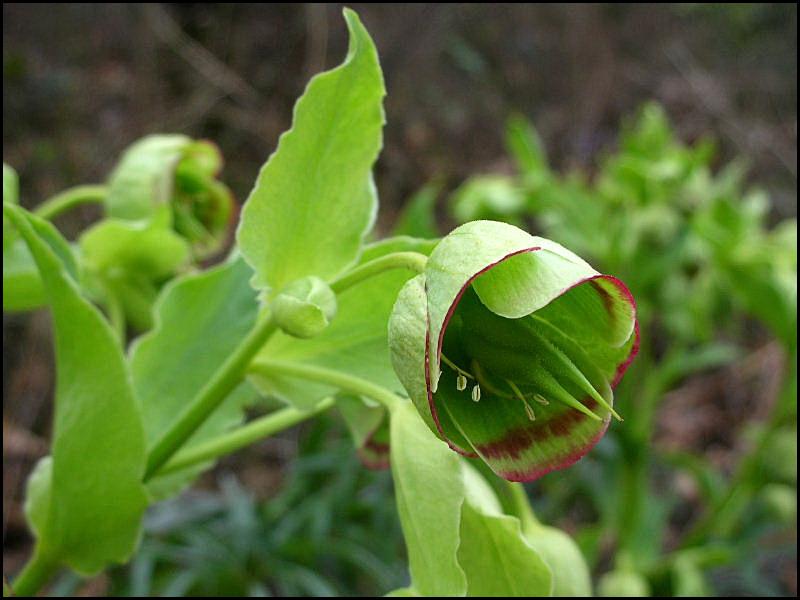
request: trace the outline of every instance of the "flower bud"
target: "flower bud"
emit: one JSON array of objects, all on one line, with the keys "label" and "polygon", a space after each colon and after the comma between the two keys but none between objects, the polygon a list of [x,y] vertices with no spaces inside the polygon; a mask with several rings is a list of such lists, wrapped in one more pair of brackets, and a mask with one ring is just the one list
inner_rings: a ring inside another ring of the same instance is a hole
[{"label": "flower bud", "polygon": [[337,303],[335,294],[323,280],[317,277],[309,276],[291,283],[284,288],[273,300],[270,304],[274,319],[278,326],[287,334],[300,338],[310,338],[320,334],[327,328],[337,311]]}]

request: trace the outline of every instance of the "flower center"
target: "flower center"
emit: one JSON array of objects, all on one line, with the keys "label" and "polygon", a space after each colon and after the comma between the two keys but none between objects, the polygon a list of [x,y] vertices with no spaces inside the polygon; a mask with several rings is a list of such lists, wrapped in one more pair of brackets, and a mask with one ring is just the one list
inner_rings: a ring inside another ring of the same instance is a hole
[{"label": "flower center", "polygon": [[552,402],[561,403],[597,420],[602,418],[591,409],[598,406],[622,420],[599,390],[603,390],[610,399],[610,389],[606,380],[577,343],[562,329],[536,313],[517,319],[508,319],[494,314],[483,305],[474,290],[470,287],[464,294],[447,328],[441,357],[442,363],[456,375],[456,390],[463,391],[471,385],[471,399],[477,403],[485,395],[518,400],[530,420],[536,420],[535,404],[546,406]]}]

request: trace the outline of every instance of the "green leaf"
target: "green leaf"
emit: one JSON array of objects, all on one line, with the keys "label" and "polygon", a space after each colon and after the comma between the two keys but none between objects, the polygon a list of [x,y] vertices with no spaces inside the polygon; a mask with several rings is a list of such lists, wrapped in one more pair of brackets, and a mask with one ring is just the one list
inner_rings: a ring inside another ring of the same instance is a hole
[{"label": "green leaf", "polygon": [[480,456],[499,476],[515,481],[530,480],[575,462],[596,443],[605,431],[612,411],[612,389],[631,360],[638,340],[633,300],[625,285],[615,278],[601,275],[568,250],[546,239],[533,237],[509,224],[481,221],[464,225],[445,237],[431,254],[422,280],[408,284],[399,296],[390,321],[390,345],[395,371],[430,428],[462,454]]},{"label": "green leaf", "polygon": [[458,551],[458,559],[467,577],[470,596],[529,597],[550,596],[552,588],[552,575],[549,568],[536,551],[528,545],[521,533],[519,520],[514,517],[500,514],[488,514],[468,502],[462,506],[461,533],[461,544]]},{"label": "green leaf", "polygon": [[500,501],[491,486],[475,467],[462,458],[461,467],[465,493],[465,501],[462,510],[458,558],[467,578],[469,596],[492,596],[527,597],[550,596],[553,588],[553,573],[538,551],[532,548],[518,518],[503,514]]},{"label": "green leaf", "polygon": [[625,569],[627,570],[615,570],[607,573],[600,578],[597,588],[598,596],[603,597],[646,597],[650,596],[650,587],[648,581],[640,574],[634,571]]},{"label": "green leaf", "polygon": [[393,235],[406,235],[421,238],[434,238],[439,237],[438,229],[436,221],[435,208],[437,198],[442,188],[441,182],[432,182],[425,185],[414,194],[406,203],[398,218],[393,231]]},{"label": "green leaf", "polygon": [[3,210],[24,238],[38,266],[53,315],[57,377],[51,467],[44,463],[37,469],[29,487],[32,496],[26,502],[39,549],[85,575],[97,573],[111,562],[123,562],[130,557],[139,539],[141,518],[146,504],[146,495],[141,481],[145,465],[145,445],[141,418],[129,381],[129,377],[117,339],[97,309],[81,296],[78,287],[61,258],[38,232],[48,231],[50,240],[60,237],[51,225],[6,203]]},{"label": "green leaf", "polygon": [[519,222],[519,217],[526,207],[526,196],[524,191],[513,178],[500,175],[486,175],[473,177],[460,186],[454,193],[451,200],[452,214],[458,222],[464,222],[480,219],[496,219],[511,222]]},{"label": "green leaf", "polygon": [[[17,173],[14,169],[5,163],[3,163],[3,203],[19,204],[19,185]],[[4,253],[10,245],[12,241],[13,232],[13,228],[4,214],[3,221],[3,247]]]},{"label": "green leaf", "polygon": [[422,595],[517,596],[548,596],[552,587],[552,575],[549,568],[535,550],[525,541],[518,518],[502,514],[499,502],[492,489],[478,472],[452,452],[426,428],[410,404],[404,403],[396,408],[391,414],[391,462],[398,508],[408,552],[413,589]]},{"label": "green leaf", "polygon": [[[279,332],[274,334],[259,353],[256,359],[273,359],[331,368],[363,378],[393,391],[403,391],[389,360],[387,323],[397,292],[413,274],[408,270],[396,269],[383,272],[340,293],[337,298],[338,309],[336,317],[322,334],[311,339],[303,340]],[[263,393],[275,396],[301,409],[310,409],[322,399],[336,394],[337,388],[274,374],[270,376],[260,373],[252,375],[251,379]],[[360,260],[361,264],[394,252],[413,251],[428,254],[436,242],[400,237],[381,241],[366,247]]]},{"label": "green leaf", "polygon": [[189,244],[171,229],[165,221],[166,212],[151,220],[129,221],[106,218],[89,229],[79,238],[79,245],[85,274],[84,283],[94,296],[107,302],[121,302],[127,320],[139,331],[148,330],[152,325],[152,304],[155,300],[159,285],[189,264],[190,252]]},{"label": "green leaf", "polygon": [[460,517],[464,494],[464,490],[459,459],[423,425],[412,407],[404,403],[391,414],[391,460],[398,510],[408,553],[412,587],[424,596],[456,596],[466,594],[466,576],[456,557],[460,541]]},{"label": "green leaf", "polygon": [[350,45],[346,60],[338,67],[313,78],[295,107],[292,128],[281,136],[277,149],[264,166],[244,207],[237,237],[242,253],[257,273],[253,283],[257,288],[278,291],[292,281],[312,274],[329,281],[357,259],[363,238],[372,225],[377,204],[371,170],[382,144],[384,86],[375,46],[354,11],[345,8],[344,15],[350,34]]},{"label": "green leaf", "polygon": [[535,550],[548,566],[553,575],[553,595],[560,597],[584,597],[591,596],[591,580],[588,566],[576,542],[566,533],[556,528],[537,523],[528,525],[525,529],[525,538],[528,544]]},{"label": "green leaf", "polygon": [[508,120],[506,127],[506,145],[509,152],[516,161],[518,169],[529,178],[533,176],[545,176],[549,171],[546,153],[543,143],[532,123],[520,115],[513,115]]},{"label": "green leaf", "polygon": [[336,405],[350,432],[360,460],[367,468],[380,469],[388,467],[389,463],[389,422],[387,410],[373,401],[348,394],[337,394]]},{"label": "green leaf", "polygon": [[[206,271],[177,278],[165,288],[155,306],[156,324],[151,331],[137,339],[130,351],[130,362],[134,388],[141,406],[148,443],[152,445],[200,390],[214,371],[230,354],[255,325],[258,309],[256,294],[248,284],[252,271],[240,257]],[[241,422],[243,403],[253,399],[254,393],[248,383],[242,383],[187,442],[186,448],[208,439]],[[153,496],[162,497],[173,493],[193,480],[197,474],[210,466],[206,464],[186,471],[154,479],[148,486]]]},{"label": "green leaf", "polygon": [[10,243],[3,251],[3,311],[27,311],[46,305],[45,293],[37,266],[25,242],[12,231],[8,236],[4,236],[4,240],[9,239]]},{"label": "green leaf", "polygon": [[[3,310],[8,311],[26,311],[41,307],[46,303],[45,295],[38,269],[27,245],[4,213],[3,220]],[[15,205],[19,203],[18,176],[11,167],[3,163],[3,192],[4,202]],[[70,248],[60,235],[50,236],[47,228],[38,231],[60,256],[67,261],[72,272],[75,272],[75,261]]]},{"label": "green leaf", "polygon": [[421,595],[412,587],[405,587],[396,589],[385,594],[386,597],[418,597]]}]

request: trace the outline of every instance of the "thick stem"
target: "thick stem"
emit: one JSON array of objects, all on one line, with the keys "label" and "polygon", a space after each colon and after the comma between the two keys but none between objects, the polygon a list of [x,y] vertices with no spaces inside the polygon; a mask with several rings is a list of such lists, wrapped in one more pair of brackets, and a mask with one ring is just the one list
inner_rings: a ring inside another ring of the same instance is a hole
[{"label": "thick stem", "polygon": [[368,397],[380,403],[390,411],[399,403],[404,400],[387,389],[369,381],[331,369],[305,364],[263,359],[258,359],[251,364],[249,371],[256,374],[271,375],[281,375],[300,378],[329,384],[345,391]]},{"label": "thick stem", "polygon": [[107,186],[101,185],[83,185],[68,189],[50,198],[42,203],[34,210],[34,214],[44,219],[51,220],[60,214],[80,205],[90,203],[100,203],[104,202],[108,194],[108,190]]},{"label": "thick stem", "polygon": [[186,450],[178,453],[158,471],[157,476],[165,475],[194,465],[225,456],[319,414],[331,408],[334,404],[333,398],[326,398],[313,408],[309,410],[301,410],[291,407],[282,409],[270,414],[254,420],[241,427]]},{"label": "thick stem", "polygon": [[388,254],[356,267],[335,281],[331,283],[331,289],[337,294],[358,283],[388,270],[401,268],[410,270],[419,273],[423,272],[428,258],[421,253],[413,252],[397,252]]},{"label": "thick stem", "polygon": [[148,461],[144,481],[149,480],[186,441],[241,381],[250,362],[263,345],[276,330],[276,326],[270,318],[266,318],[253,329],[234,352],[214,374],[191,403],[186,408],[162,437],[157,441],[148,454]]},{"label": "thick stem", "polygon": [[60,567],[59,562],[46,553],[37,548],[32,556],[19,574],[12,582],[10,586],[14,595],[23,597],[36,595],[40,590],[56,573]]}]

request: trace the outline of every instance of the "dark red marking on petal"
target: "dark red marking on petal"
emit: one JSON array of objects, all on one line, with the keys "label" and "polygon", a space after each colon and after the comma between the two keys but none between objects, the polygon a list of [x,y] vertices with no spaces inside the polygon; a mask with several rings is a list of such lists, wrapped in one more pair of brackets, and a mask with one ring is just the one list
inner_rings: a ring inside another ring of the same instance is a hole
[{"label": "dark red marking on petal", "polygon": [[638,353],[640,345],[640,330],[638,320],[637,318],[634,322],[634,334],[635,338],[630,352],[624,361],[618,365],[614,379],[610,384],[613,390],[621,380],[626,371]]},{"label": "dark red marking on petal", "polygon": [[557,458],[545,465],[538,465],[534,468],[530,470],[520,470],[502,471],[498,474],[502,477],[510,481],[521,482],[529,482],[537,479],[553,471],[566,468],[574,464],[584,456],[596,445],[606,432],[610,420],[607,419],[598,433],[583,447],[579,448],[574,452],[562,458]]},{"label": "dark red marking on petal", "polygon": [[[637,314],[637,308],[635,300],[632,294],[625,284],[619,279],[610,275],[598,274],[582,280],[566,288],[559,293],[558,297],[577,286],[589,282],[598,287],[595,281],[601,279],[610,282],[621,292],[623,297],[631,306],[633,310],[634,328],[633,334],[635,338],[634,342],[628,355],[617,367],[615,375],[610,387],[614,389],[622,378],[625,372],[632,362],[639,351],[640,341],[640,332]],[[603,289],[603,300],[605,305],[608,292]],[[610,304],[606,305],[609,314],[613,314],[610,309]]]},{"label": "dark red marking on petal", "polygon": [[[590,418],[576,409],[569,408],[548,420],[538,420],[512,430],[505,434],[502,439],[477,446],[476,450],[483,456],[490,458],[507,458],[516,459],[538,440],[548,437],[564,437],[570,434],[573,428],[580,423]],[[588,397],[581,402],[591,410],[597,406],[597,402]]]},{"label": "dark red marking on petal", "polygon": [[371,470],[384,470],[390,468],[390,461],[388,453],[385,455],[374,456],[370,454],[363,449],[360,449],[356,452],[358,457],[363,466]]}]

